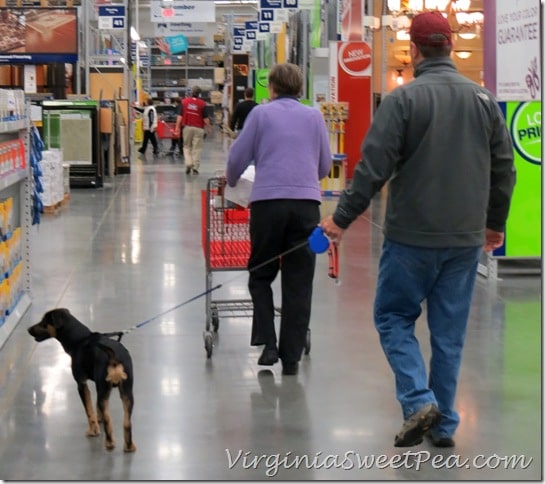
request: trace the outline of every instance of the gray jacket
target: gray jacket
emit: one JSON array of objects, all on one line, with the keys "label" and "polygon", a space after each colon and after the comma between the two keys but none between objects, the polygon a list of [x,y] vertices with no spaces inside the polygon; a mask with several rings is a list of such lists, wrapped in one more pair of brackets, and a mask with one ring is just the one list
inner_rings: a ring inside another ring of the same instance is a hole
[{"label": "gray jacket", "polygon": [[515,180],[512,143],[501,110],[489,91],[460,75],[449,57],[424,59],[415,69],[415,80],[394,90],[383,99],[362,146],[362,159],[356,167],[351,186],[342,193],[333,218],[338,227],[346,228],[367,208],[373,195],[389,180],[388,196],[384,230],[385,237],[404,244],[430,248],[478,246],[485,242],[485,227],[498,231],[504,230]]}]

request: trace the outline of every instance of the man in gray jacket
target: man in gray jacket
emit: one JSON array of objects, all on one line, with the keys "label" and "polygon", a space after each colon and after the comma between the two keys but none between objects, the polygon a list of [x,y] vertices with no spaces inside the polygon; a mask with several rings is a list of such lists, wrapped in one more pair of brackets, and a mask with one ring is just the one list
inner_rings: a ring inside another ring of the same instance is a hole
[{"label": "man in gray jacket", "polygon": [[[333,214],[323,219],[321,225],[328,236],[339,243],[345,229],[369,206],[371,198],[389,181],[383,244],[374,307],[374,319],[383,350],[395,376],[396,396],[401,405],[404,423],[394,440],[395,447],[419,445],[426,434],[433,444],[440,447],[455,446],[453,437],[460,420],[454,406],[458,377],[478,262],[482,250],[489,251],[501,246],[515,180],[512,144],[501,112],[491,93],[458,73],[450,57],[452,47],[451,32],[447,21],[439,12],[427,12],[416,16],[412,21],[410,50],[416,80],[394,90],[383,99],[362,146],[362,159],[356,167],[351,187],[343,192]],[[429,376],[413,330],[426,299],[432,354],[429,366]]]}]

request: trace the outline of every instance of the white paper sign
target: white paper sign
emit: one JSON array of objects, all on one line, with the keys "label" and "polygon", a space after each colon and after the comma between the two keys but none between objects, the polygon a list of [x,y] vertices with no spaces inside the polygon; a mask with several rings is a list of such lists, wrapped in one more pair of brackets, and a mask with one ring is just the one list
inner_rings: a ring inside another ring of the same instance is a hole
[{"label": "white paper sign", "polygon": [[158,0],[150,0],[150,8],[151,22],[161,23],[178,22],[216,22],[215,3],[211,0],[175,0],[168,2],[168,6],[165,6],[165,2]]},{"label": "white paper sign", "polygon": [[540,37],[539,0],[496,0],[496,94],[499,101],[528,101],[541,99]]}]

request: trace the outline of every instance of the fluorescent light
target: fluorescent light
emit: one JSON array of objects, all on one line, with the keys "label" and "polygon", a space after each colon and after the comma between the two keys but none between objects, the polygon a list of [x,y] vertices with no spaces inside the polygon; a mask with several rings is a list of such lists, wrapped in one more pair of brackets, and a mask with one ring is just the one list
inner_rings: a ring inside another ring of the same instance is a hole
[{"label": "fluorescent light", "polygon": [[131,26],[130,31],[130,36],[133,41],[138,41],[140,40],[140,36],[136,30],[133,26]]},{"label": "fluorescent light", "polygon": [[234,5],[232,6],[239,5],[254,5],[254,6],[258,4],[257,0],[214,0],[215,5]]}]

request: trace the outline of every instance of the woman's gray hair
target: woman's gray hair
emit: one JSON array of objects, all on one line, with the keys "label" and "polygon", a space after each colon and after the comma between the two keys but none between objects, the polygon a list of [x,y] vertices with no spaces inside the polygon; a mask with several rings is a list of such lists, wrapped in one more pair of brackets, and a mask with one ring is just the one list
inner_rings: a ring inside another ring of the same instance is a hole
[{"label": "woman's gray hair", "polygon": [[301,69],[295,64],[289,63],[275,64],[271,69],[268,78],[269,85],[278,96],[298,96],[301,94],[303,85],[303,78]]}]

